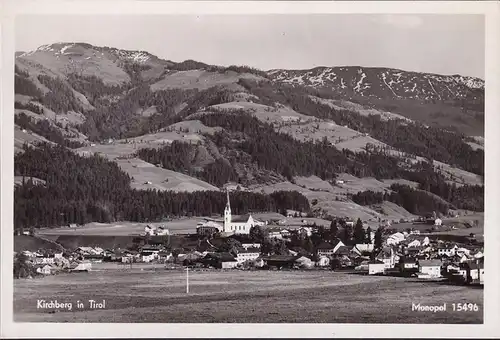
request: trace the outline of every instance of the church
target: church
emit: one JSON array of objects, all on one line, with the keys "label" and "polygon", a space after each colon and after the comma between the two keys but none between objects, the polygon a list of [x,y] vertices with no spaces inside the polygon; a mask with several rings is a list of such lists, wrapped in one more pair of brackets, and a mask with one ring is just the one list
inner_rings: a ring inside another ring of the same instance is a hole
[{"label": "church", "polygon": [[249,214],[233,218],[231,212],[229,192],[227,192],[227,203],[224,212],[224,223],[223,228],[225,233],[244,234],[249,234],[252,227],[256,225],[263,225],[263,223],[259,221],[254,220],[252,216]]},{"label": "church", "polygon": [[[224,217],[223,221],[214,220],[210,220],[206,219],[206,221],[198,224],[197,229],[197,233],[201,235],[207,235],[222,232],[228,235],[235,234],[250,234],[250,229],[254,226],[264,226],[265,223],[255,220],[250,214],[239,216],[232,216],[230,204],[229,192],[227,192],[227,203],[224,210]],[[217,222],[223,222],[223,225],[221,225]]]}]

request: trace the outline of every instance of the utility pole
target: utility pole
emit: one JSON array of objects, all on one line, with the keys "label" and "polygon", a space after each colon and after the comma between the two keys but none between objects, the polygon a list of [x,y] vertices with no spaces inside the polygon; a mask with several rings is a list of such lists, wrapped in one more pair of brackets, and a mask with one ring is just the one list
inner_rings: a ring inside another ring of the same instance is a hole
[{"label": "utility pole", "polygon": [[189,273],[188,275],[189,271],[189,267],[186,267],[186,294],[189,294]]}]

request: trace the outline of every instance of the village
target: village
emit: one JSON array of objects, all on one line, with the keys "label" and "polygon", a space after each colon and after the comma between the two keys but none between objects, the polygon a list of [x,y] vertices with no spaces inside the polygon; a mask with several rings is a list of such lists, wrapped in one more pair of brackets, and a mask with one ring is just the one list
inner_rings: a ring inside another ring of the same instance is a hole
[{"label": "village", "polygon": [[[223,219],[206,218],[196,226],[196,234],[171,234],[167,225],[147,225],[132,247],[104,249],[98,246],[79,246],[75,249],[62,251],[43,249],[36,251],[26,250],[14,255],[14,277],[26,277],[52,275],[65,272],[87,272],[110,262],[121,268],[134,268],[145,265],[153,268],[174,269],[190,268],[194,270],[326,270],[350,272],[355,274],[400,276],[432,281],[445,281],[455,284],[484,285],[484,251],[482,243],[465,238],[460,242],[421,232],[430,228],[438,230],[446,225],[440,217],[422,218],[412,224],[418,227],[398,231],[388,223],[377,231],[363,228],[366,236],[363,242],[357,242],[353,239],[347,242],[337,235],[332,237],[331,231],[321,226],[305,222],[301,227],[286,226],[286,220],[259,220],[250,215],[232,216],[229,193]],[[338,219],[339,225],[352,229],[362,220]],[[287,216],[296,216],[299,212],[289,211]],[[177,245],[173,246],[173,239],[177,239]]]}]

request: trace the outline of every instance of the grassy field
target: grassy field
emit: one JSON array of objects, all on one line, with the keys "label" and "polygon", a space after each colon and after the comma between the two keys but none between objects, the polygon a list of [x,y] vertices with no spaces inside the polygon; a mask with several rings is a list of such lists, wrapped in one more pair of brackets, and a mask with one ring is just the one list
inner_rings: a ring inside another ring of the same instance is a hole
[{"label": "grassy field", "polygon": [[[413,279],[389,277],[378,277],[326,271],[190,271],[190,294],[185,293],[185,272],[154,269],[144,268],[96,270],[88,273],[64,274],[37,279],[14,281],[14,321],[19,322],[107,322],[216,323],[220,322],[241,323],[315,322],[320,323],[483,323],[483,289],[417,281]],[[72,311],[64,310],[37,309],[37,299],[54,300],[73,303]],[[424,312],[412,311],[412,303],[426,305],[448,304],[445,312]],[[478,303],[479,312],[452,312],[451,303]],[[99,301],[105,300],[105,309],[89,309],[88,299]],[[84,301],[84,308],[76,309],[76,300]]]},{"label": "grassy field", "polygon": [[177,234],[195,233],[197,224],[204,219],[200,217],[201,218],[188,218],[164,222],[139,223],[133,222],[100,223],[96,222],[89,223],[81,227],[74,228],[66,227],[51,228],[38,230],[38,234],[43,235],[96,235],[119,236],[123,236],[138,235],[144,232],[145,225],[153,225],[157,227],[161,225],[165,225],[169,229],[170,233]]}]

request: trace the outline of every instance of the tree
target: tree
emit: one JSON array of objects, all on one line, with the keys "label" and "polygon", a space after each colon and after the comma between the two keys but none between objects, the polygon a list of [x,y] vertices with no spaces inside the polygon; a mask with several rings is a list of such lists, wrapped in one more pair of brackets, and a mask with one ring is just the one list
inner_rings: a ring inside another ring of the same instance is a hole
[{"label": "tree", "polygon": [[370,244],[372,243],[372,237],[371,239],[372,230],[369,226],[366,231],[366,239],[365,243]]},{"label": "tree", "polygon": [[228,252],[232,254],[236,255],[238,248],[242,247],[241,246],[241,243],[237,240],[231,237],[232,238],[227,238],[225,243],[221,246],[219,250],[222,252]]},{"label": "tree", "polygon": [[330,227],[330,236],[331,240],[333,240],[337,238],[338,232],[339,231],[338,224],[336,219],[335,219],[331,222]]},{"label": "tree", "polygon": [[380,227],[376,230],[374,240],[374,247],[377,251],[378,250],[382,248],[382,235],[383,231],[381,227]]},{"label": "tree", "polygon": [[27,256],[21,252],[18,252],[14,260],[13,273],[15,278],[25,278],[31,276],[35,273],[34,268],[29,264],[27,260],[28,260]]},{"label": "tree", "polygon": [[273,252],[278,255],[284,255],[288,254],[288,250],[283,240],[275,240],[273,247]]},{"label": "tree", "polygon": [[261,253],[264,254],[271,254],[273,251],[274,244],[267,238],[262,242],[261,247]]},{"label": "tree", "polygon": [[182,250],[183,249],[179,249],[177,248],[172,250],[172,254],[174,261],[174,263],[177,263],[178,257],[180,254]]},{"label": "tree", "polygon": [[265,233],[263,229],[260,226],[256,225],[255,225],[250,228],[249,235],[250,239],[254,242],[262,243],[264,241],[265,237]]},{"label": "tree", "polygon": [[355,225],[354,230],[353,237],[356,244],[365,243],[366,238],[366,234],[363,227],[363,224],[360,218],[359,217]]},{"label": "tree", "polygon": [[345,244],[349,244],[351,243],[352,235],[352,229],[349,225],[345,224],[344,227],[343,237],[343,241]]}]

